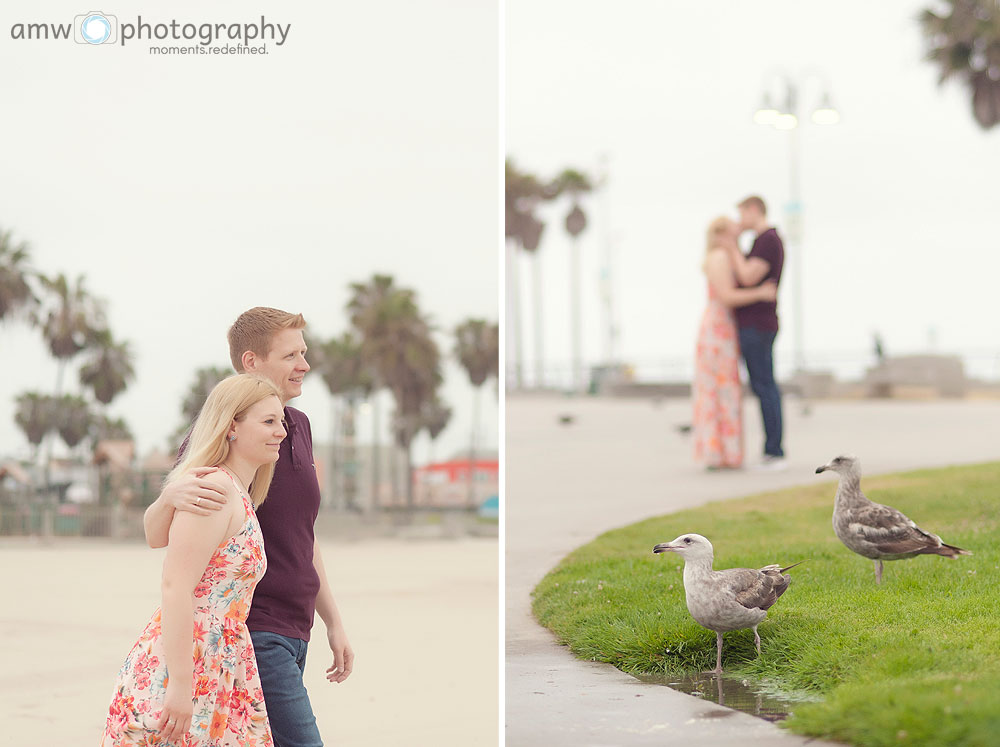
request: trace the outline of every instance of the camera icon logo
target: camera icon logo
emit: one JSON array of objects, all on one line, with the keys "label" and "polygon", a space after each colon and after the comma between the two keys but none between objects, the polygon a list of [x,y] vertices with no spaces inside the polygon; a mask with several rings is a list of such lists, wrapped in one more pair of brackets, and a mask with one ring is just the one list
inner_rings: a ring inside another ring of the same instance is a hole
[{"label": "camera icon logo", "polygon": [[118,20],[116,16],[103,13],[96,11],[83,14],[74,17],[74,42],[81,44],[99,45],[108,43],[113,44],[118,40]]}]

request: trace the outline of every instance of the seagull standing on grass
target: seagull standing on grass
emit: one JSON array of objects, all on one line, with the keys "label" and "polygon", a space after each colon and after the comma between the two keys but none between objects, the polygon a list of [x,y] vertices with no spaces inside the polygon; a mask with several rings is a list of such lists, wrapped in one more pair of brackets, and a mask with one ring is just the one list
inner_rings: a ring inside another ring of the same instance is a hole
[{"label": "seagull standing on grass", "polygon": [[970,551],[943,543],[937,535],[923,530],[898,510],[891,507],[875,503],[865,497],[860,488],[860,462],[854,456],[839,456],[827,464],[816,468],[816,474],[829,470],[839,473],[839,482],[833,514],[833,527],[837,536],[848,549],[875,562],[876,583],[880,585],[884,560],[894,560],[913,557],[922,554],[936,554],[954,559],[961,555],[972,555]]},{"label": "seagull standing on grass", "polygon": [[684,534],[669,543],[656,544],[653,553],[677,552],[685,562],[683,577],[687,606],[692,617],[702,626],[717,633],[717,662],[714,674],[722,674],[721,663],[723,632],[748,628],[753,629],[756,648],[759,656],[761,649],[757,625],[766,618],[768,610],[788,587],[792,577],[782,574],[800,563],[782,568],[778,565],[769,565],[761,569],[735,568],[718,571],[712,569],[714,554],[712,545],[708,539],[698,534]]}]

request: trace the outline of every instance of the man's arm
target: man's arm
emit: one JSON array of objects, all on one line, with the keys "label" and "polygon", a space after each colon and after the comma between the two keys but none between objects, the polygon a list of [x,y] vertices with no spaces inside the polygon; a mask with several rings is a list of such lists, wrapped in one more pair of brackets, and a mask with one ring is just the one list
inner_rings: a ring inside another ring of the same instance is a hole
[{"label": "man's arm", "polygon": [[167,547],[169,538],[169,532],[175,511],[187,511],[204,517],[226,505],[226,497],[217,484],[205,477],[215,471],[216,467],[197,467],[187,475],[165,486],[159,496],[145,511],[143,521],[146,540],[149,547],[154,548]]},{"label": "man's arm", "polygon": [[143,519],[145,538],[149,547],[154,549],[168,546],[169,529],[172,522],[174,510],[168,503],[164,502],[164,493],[161,492],[160,496],[145,510]]},{"label": "man's arm", "polygon": [[736,277],[740,285],[744,287],[752,287],[757,285],[766,277],[770,270],[770,264],[759,256],[744,256],[736,245],[729,247],[730,256]]},{"label": "man's arm", "polygon": [[354,654],[347,639],[341,618],[326,576],[318,541],[314,539],[313,564],[319,577],[320,587],[316,600],[316,610],[326,625],[328,641],[334,656],[334,664],[326,670],[328,681],[340,683],[347,679],[353,670]]},{"label": "man's arm", "polygon": [[744,288],[736,286],[733,277],[733,269],[724,251],[712,250],[706,260],[705,270],[709,282],[721,302],[731,308],[736,308],[759,302],[775,302],[777,293],[777,285],[771,281],[754,287]]}]

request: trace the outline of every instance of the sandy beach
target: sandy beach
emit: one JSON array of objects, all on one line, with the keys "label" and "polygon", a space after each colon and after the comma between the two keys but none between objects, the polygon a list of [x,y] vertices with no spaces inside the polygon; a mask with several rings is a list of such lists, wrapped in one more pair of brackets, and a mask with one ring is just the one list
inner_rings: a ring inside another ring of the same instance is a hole
[{"label": "sandy beach", "polygon": [[[306,666],[306,681],[325,743],[345,747],[393,745],[494,745],[498,739],[498,544],[496,538],[447,540],[375,540],[323,543],[327,572],[357,656],[355,672],[344,684],[328,684],[322,674],[333,661],[318,617]],[[134,543],[70,540],[45,544],[33,539],[0,538],[0,714],[4,728],[0,744],[34,747],[99,744],[116,672],[159,600],[159,581],[163,554]]]}]

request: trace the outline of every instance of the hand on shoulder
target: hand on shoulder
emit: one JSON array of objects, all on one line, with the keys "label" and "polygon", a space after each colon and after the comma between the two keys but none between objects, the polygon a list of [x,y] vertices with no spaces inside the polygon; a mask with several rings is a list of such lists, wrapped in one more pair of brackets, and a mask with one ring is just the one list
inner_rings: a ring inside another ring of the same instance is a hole
[{"label": "hand on shoulder", "polygon": [[[234,515],[238,507],[242,508],[235,485],[225,471],[218,469],[195,479],[202,494],[211,496],[211,504],[206,500],[199,501],[196,496],[191,507],[175,512],[170,529],[170,543],[175,542],[175,531],[188,536],[196,541],[203,537],[207,537],[209,542],[218,542],[215,536],[220,533],[224,533],[234,520]],[[194,475],[193,470],[188,476]]]},{"label": "hand on shoulder", "polygon": [[[217,501],[215,505],[210,507],[210,510],[216,510],[220,508],[224,508],[228,505],[243,506],[239,496],[239,489],[230,474],[224,469],[220,467],[201,478],[216,491]],[[207,503],[202,503],[203,507]]]},{"label": "hand on shoulder", "polygon": [[160,498],[176,512],[188,512],[201,516],[205,516],[220,509],[228,503],[228,492],[232,482],[223,471],[215,467],[194,467],[166,486]]}]

